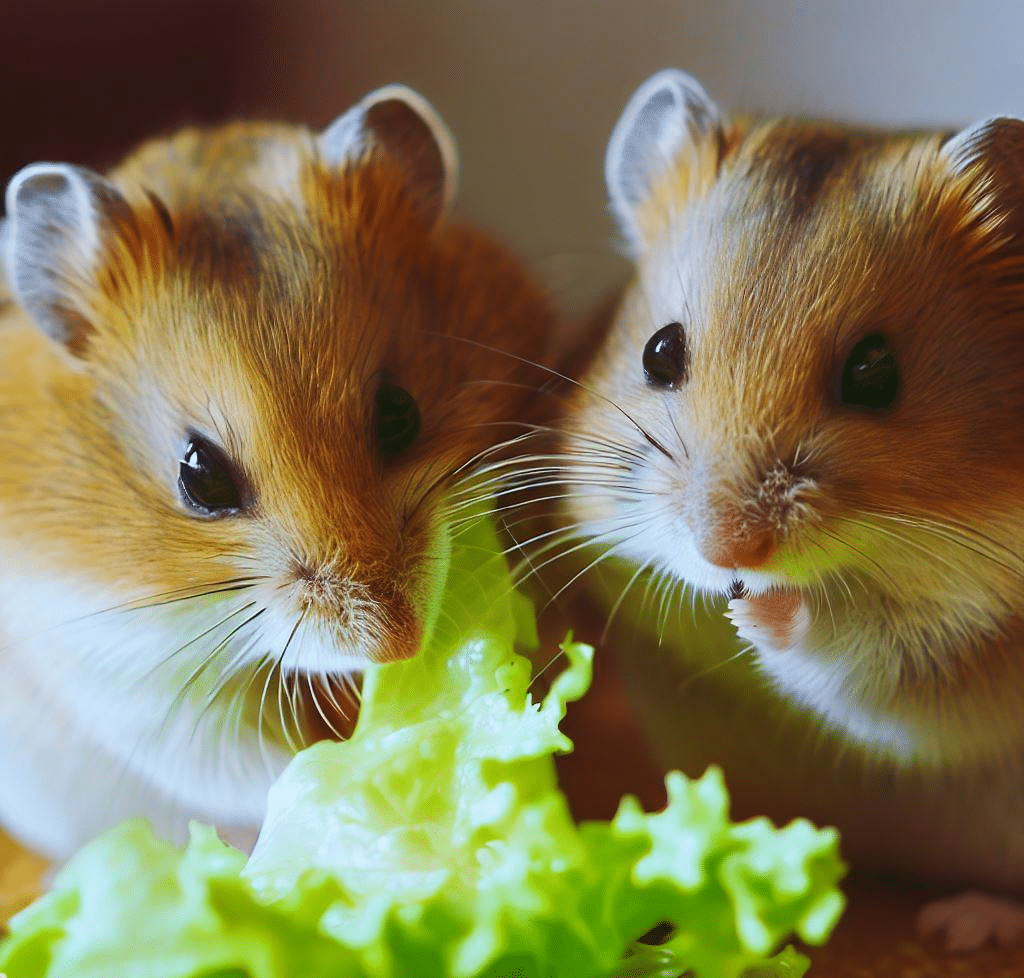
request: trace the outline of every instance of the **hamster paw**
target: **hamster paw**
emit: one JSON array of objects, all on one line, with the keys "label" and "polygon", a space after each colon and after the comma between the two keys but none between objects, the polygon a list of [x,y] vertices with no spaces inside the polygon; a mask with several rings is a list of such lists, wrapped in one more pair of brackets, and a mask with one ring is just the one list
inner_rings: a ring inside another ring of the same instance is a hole
[{"label": "hamster paw", "polygon": [[974,951],[988,944],[1007,947],[1024,943],[1024,904],[1011,900],[974,891],[970,891],[950,898],[934,901],[925,905],[918,915],[917,924],[918,933],[923,939],[941,935],[946,950],[958,953]]},{"label": "hamster paw", "polygon": [[739,637],[757,647],[780,651],[798,646],[809,631],[811,615],[798,590],[778,588],[761,595],[755,595],[730,599],[726,616],[736,626]]}]

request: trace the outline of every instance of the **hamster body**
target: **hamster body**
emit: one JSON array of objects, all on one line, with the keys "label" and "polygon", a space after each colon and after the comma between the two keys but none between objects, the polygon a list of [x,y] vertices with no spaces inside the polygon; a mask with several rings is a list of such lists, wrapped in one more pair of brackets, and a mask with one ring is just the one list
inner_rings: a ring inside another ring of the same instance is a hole
[{"label": "hamster body", "polygon": [[528,365],[486,348],[540,360],[552,326],[548,307],[518,261],[487,237],[446,218],[454,184],[454,150],[443,124],[417,93],[395,86],[371,94],[321,134],[283,125],[235,124],[207,132],[192,130],[145,145],[107,177],[67,165],[37,164],[17,173],[8,190],[3,238],[7,287],[0,332],[0,823],[32,848],[62,859],[95,833],[127,815],[147,815],[164,834],[181,838],[192,816],[243,834],[261,821],[267,788],[308,728],[301,716],[338,713],[330,677],[414,654],[435,616],[449,550],[448,494],[458,473],[533,417]]},{"label": "hamster body", "polygon": [[[1024,894],[1024,573],[1024,206],[1017,177],[1024,158],[1024,121],[995,118],[956,133],[897,134],[788,120],[729,124],[694,79],[670,70],[654,76],[634,95],[611,137],[606,166],[611,202],[638,270],[565,421],[571,520],[625,563],[608,592],[613,601],[646,569],[718,602],[712,613],[664,617],[659,634],[620,650],[668,760],[694,769],[715,760],[754,806],[832,821],[845,831],[852,856],[873,863]],[[670,677],[654,646],[661,640],[685,649]],[[722,629],[721,612],[729,614],[736,638]]]}]

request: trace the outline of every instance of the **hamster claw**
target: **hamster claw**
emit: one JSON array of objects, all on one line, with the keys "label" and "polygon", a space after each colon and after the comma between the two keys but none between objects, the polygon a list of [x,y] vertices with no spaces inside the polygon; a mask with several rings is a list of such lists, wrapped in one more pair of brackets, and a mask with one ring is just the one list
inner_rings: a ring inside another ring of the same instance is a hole
[{"label": "hamster claw", "polygon": [[975,891],[969,891],[953,897],[933,901],[923,907],[917,918],[917,931],[922,939],[939,937],[947,951],[954,953],[968,953],[991,943],[1004,948],[1024,944],[1024,904],[1012,900]]}]

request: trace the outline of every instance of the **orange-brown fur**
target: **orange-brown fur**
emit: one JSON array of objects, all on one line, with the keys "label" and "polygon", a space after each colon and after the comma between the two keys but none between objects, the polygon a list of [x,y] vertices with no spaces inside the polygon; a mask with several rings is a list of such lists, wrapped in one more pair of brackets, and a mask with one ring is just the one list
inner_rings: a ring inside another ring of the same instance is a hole
[{"label": "orange-brown fur", "polygon": [[[322,161],[315,135],[298,127],[237,123],[210,132],[191,130],[145,145],[110,176],[127,203],[102,229],[103,262],[91,281],[66,266],[77,300],[66,350],[42,333],[13,302],[3,310],[0,367],[0,548],[26,577],[55,580],[88,594],[103,594],[126,615],[137,608],[252,592],[254,606],[280,606],[344,646],[369,635],[365,656],[379,661],[412,655],[423,636],[428,592],[445,570],[439,541],[447,516],[446,491],[474,458],[542,419],[549,405],[533,393],[544,376],[517,358],[545,360],[552,324],[550,310],[516,258],[483,234],[425,210],[396,160],[371,150],[341,168]],[[175,488],[182,441],[193,428],[215,440],[236,464],[251,502],[236,518],[198,519],[184,510]],[[381,459],[374,437],[374,396],[383,375],[412,393],[423,424],[415,443],[395,459]],[[323,662],[303,664],[301,641],[287,660],[278,639],[261,645],[258,636],[247,660],[218,664],[228,670],[261,660],[296,699],[308,693],[301,674],[331,671]],[[70,628],[57,607],[40,628]],[[245,688],[258,701],[266,670]],[[177,690],[167,688],[166,710],[178,709]],[[175,651],[154,648],[154,669]],[[0,672],[7,653],[0,621]]]}]

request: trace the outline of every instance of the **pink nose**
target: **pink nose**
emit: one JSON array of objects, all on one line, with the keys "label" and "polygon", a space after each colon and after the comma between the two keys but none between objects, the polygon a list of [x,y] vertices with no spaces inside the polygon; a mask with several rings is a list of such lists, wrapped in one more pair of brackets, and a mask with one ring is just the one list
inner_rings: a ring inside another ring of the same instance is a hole
[{"label": "pink nose", "polygon": [[769,532],[762,531],[736,537],[711,539],[703,549],[703,555],[710,563],[728,570],[747,569],[758,569],[770,560],[777,550],[776,538]]}]

